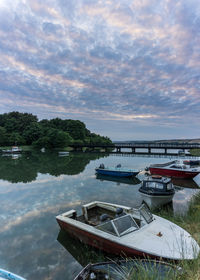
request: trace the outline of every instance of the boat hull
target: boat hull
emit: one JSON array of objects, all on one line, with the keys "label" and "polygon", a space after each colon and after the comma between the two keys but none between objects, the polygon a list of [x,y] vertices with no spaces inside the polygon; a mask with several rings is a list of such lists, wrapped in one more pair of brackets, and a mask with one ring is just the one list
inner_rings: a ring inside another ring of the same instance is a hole
[{"label": "boat hull", "polygon": [[142,193],[141,194],[142,198],[145,203],[147,204],[149,208],[156,208],[169,203],[172,201],[174,194],[162,196],[155,196]]},{"label": "boat hull", "polygon": [[106,252],[110,254],[126,257],[141,257],[139,258],[145,257],[149,257],[154,259],[161,260],[159,259],[167,260],[167,258],[163,258],[159,256],[151,254],[135,249],[119,244],[110,240],[96,235],[76,227],[70,224],[64,222],[57,219],[57,221],[60,227],[74,237],[75,237],[85,244],[101,250]]},{"label": "boat hull", "polygon": [[150,170],[151,175],[158,175],[170,177],[183,178],[194,178],[195,176],[199,174],[199,172],[191,171],[178,170],[168,169],[161,168],[155,167],[149,167],[149,172]]},{"label": "boat hull", "polygon": [[110,176],[123,177],[132,177],[136,176],[139,172],[137,171],[133,172],[123,171],[115,170],[117,171],[113,170],[97,169],[96,168],[96,173],[98,174]]}]

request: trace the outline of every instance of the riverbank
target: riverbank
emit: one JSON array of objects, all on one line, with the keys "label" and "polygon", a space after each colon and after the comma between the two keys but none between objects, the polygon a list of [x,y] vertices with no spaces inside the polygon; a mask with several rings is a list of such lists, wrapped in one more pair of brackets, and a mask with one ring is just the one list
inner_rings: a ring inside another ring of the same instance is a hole
[{"label": "riverbank", "polygon": [[191,151],[190,149],[190,154],[193,156],[200,156],[200,149],[192,149]]}]

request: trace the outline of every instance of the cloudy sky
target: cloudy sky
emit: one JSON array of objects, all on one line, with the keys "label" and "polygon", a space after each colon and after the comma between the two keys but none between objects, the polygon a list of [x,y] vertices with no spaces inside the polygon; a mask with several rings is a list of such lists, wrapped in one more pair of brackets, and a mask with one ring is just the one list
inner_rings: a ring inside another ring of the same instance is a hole
[{"label": "cloudy sky", "polygon": [[49,119],[57,117],[64,119],[77,119],[83,121],[91,131],[109,137],[113,140],[123,140],[187,138],[195,138],[200,137],[200,0],[41,0],[0,0],[0,114],[13,111],[26,112],[37,115],[39,119]]}]

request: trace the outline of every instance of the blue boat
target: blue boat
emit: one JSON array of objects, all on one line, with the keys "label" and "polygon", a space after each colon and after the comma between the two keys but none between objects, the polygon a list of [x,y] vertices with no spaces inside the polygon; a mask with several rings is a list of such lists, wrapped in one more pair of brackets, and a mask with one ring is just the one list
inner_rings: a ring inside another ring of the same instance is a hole
[{"label": "blue boat", "polygon": [[115,167],[105,167],[104,164],[99,164],[101,165],[97,168],[95,170],[97,174],[113,176],[124,177],[133,177],[137,175],[140,171],[140,170],[133,169],[129,169],[124,167],[121,167],[121,164],[119,164]]},{"label": "blue boat", "polygon": [[3,280],[26,280],[26,279],[13,273],[3,269],[0,269],[0,279]]}]

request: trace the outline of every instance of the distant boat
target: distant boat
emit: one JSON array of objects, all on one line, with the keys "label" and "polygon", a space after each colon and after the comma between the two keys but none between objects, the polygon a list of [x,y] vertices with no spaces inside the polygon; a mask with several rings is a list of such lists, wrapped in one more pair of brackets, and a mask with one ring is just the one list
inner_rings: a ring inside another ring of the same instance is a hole
[{"label": "distant boat", "polygon": [[137,175],[140,171],[141,170],[134,169],[130,169],[125,167],[121,167],[121,164],[119,164],[115,167],[105,167],[104,164],[99,164],[101,165],[97,168],[95,170],[97,174],[113,176],[124,177],[133,177]]},{"label": "distant boat", "polygon": [[3,150],[1,151],[6,154],[6,153],[9,154],[15,154],[23,152],[22,151],[22,149],[17,146],[13,146],[11,149]]},{"label": "distant boat", "polygon": [[26,279],[13,273],[3,269],[0,269],[0,280],[24,280]]},{"label": "distant boat", "polygon": [[120,256],[121,255],[128,257],[147,257],[159,259],[176,260],[189,260],[197,258],[200,251],[199,246],[189,233],[177,225],[165,219],[151,213],[147,207],[143,205],[138,209],[120,205],[97,201],[95,201],[82,206],[82,214],[78,216],[76,210],[70,210],[57,216],[56,219],[61,229],[64,230],[84,243],[104,251],[108,253]]},{"label": "distant boat", "polygon": [[65,151],[59,151],[58,154],[60,156],[65,156],[69,155],[69,152]]},{"label": "distant boat", "polygon": [[177,267],[171,264],[165,262],[145,259],[128,259],[126,260],[119,260],[115,261],[101,262],[93,264],[89,264],[81,270],[81,272],[76,276],[74,280],[107,279],[111,279],[122,280],[126,279],[130,274],[134,276],[134,279],[138,279],[137,274],[141,280],[143,274],[145,278],[149,276],[149,279],[160,279],[160,280],[173,278],[177,275],[181,273],[182,271],[181,267]]},{"label": "distant boat", "polygon": [[44,153],[46,149],[43,147],[43,149],[42,147],[40,151],[43,153]]},{"label": "distant boat", "polygon": [[149,208],[154,208],[167,204],[172,201],[172,199],[175,193],[175,191],[174,187],[170,178],[163,177],[159,175],[152,175],[143,180],[139,189],[139,193],[140,192],[144,202],[148,205]]},{"label": "distant boat", "polygon": [[152,175],[158,175],[170,177],[187,178],[193,178],[200,173],[200,169],[198,168],[194,168],[190,167],[179,161],[174,161],[170,162],[161,164],[153,164],[149,166],[149,170]]},{"label": "distant boat", "polygon": [[180,156],[184,155],[183,156],[185,155],[185,151],[183,150],[178,150],[178,155],[182,155]]}]

